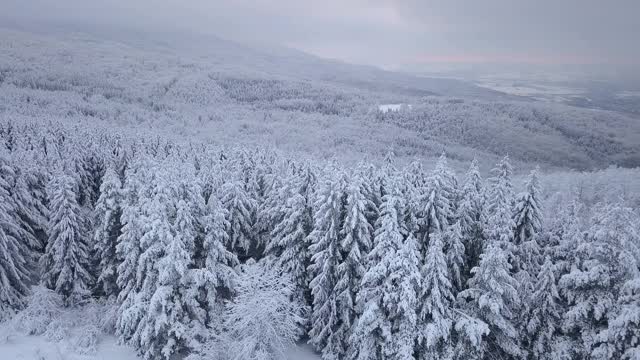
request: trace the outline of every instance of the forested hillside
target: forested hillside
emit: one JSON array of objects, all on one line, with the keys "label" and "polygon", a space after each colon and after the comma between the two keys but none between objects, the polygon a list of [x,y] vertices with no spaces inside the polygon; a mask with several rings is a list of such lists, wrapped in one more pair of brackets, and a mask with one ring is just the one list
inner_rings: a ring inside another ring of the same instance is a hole
[{"label": "forested hillside", "polygon": [[[511,97],[453,80],[421,78],[323,60],[293,51],[252,49],[214,38],[146,37],[133,34],[92,35],[80,32],[31,33],[2,29],[0,41],[0,113],[4,118],[59,119],[87,120],[98,123],[136,126],[143,131],[153,128],[228,144],[260,145],[323,159],[334,157],[352,164],[365,157],[377,162],[392,148],[404,165],[418,158],[435,160],[442,151],[447,151],[455,168],[461,168],[477,156],[482,170],[487,170],[506,153],[519,165],[582,169],[604,168],[612,164],[628,167],[637,166],[640,152],[640,121],[612,111],[588,110],[554,104],[518,101]],[[384,113],[378,112],[379,104],[412,104],[411,111]]]}]

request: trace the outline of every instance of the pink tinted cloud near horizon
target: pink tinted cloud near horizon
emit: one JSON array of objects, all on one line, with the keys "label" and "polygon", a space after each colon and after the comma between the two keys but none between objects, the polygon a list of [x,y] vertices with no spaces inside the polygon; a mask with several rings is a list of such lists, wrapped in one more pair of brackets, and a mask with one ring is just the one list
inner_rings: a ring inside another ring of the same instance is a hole
[{"label": "pink tinted cloud near horizon", "polygon": [[604,64],[633,65],[633,61],[627,59],[611,58],[605,58],[587,55],[565,54],[553,54],[549,55],[533,54],[420,54],[404,59],[403,62],[407,64],[440,64],[444,63],[461,64],[522,64],[545,65],[597,65]]}]

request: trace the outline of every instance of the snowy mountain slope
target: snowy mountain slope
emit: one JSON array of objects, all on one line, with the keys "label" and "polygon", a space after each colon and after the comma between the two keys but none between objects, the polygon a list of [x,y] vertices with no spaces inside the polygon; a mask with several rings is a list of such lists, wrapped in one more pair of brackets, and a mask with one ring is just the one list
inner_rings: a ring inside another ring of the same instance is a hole
[{"label": "snowy mountain slope", "polygon": [[363,90],[390,91],[407,95],[429,95],[470,96],[487,99],[516,99],[505,94],[478,86],[474,84],[454,79],[435,78],[388,71],[373,67],[320,58],[294,49],[273,45],[243,44],[208,34],[184,33],[173,31],[145,31],[92,24],[46,23],[33,23],[25,24],[0,18],[0,25],[25,32],[51,36],[58,39],[67,37],[71,34],[82,34],[97,41],[105,41],[116,42],[139,49],[177,54],[187,57],[194,56],[205,60],[210,64],[225,67],[243,73],[285,77],[291,79],[328,82]]},{"label": "snowy mountain slope", "polygon": [[[164,129],[171,133],[199,137],[222,143],[260,144],[310,156],[355,161],[365,158],[378,159],[391,149],[402,159],[433,158],[444,150],[459,164],[478,156],[484,169],[508,152],[516,162],[582,169],[606,166],[611,163],[635,167],[640,161],[640,125],[637,120],[614,112],[581,109],[559,105],[524,102],[456,80],[423,78],[325,60],[290,49],[254,48],[210,36],[193,36],[171,33],[153,35],[108,29],[62,28],[52,31],[0,29],[0,112],[4,117],[76,118],[142,128]],[[415,105],[412,111],[381,115],[377,111],[379,104],[402,103]],[[475,99],[470,101],[451,96]]]}]

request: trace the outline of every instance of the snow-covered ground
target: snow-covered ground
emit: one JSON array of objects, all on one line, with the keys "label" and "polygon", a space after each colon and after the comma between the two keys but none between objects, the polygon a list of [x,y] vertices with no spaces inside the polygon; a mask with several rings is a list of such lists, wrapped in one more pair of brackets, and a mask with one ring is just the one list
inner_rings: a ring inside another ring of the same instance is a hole
[{"label": "snow-covered ground", "polygon": [[102,339],[98,344],[96,353],[87,355],[79,354],[72,351],[72,345],[67,341],[55,342],[49,341],[43,336],[30,336],[15,334],[3,339],[0,343],[0,358],[10,360],[88,360],[92,359],[107,360],[139,360],[132,349],[117,344],[115,338],[110,336]]},{"label": "snow-covered ground", "polygon": [[321,358],[319,354],[316,354],[310,346],[306,344],[299,344],[299,346],[295,348],[290,352],[289,359],[292,360],[320,360]]},{"label": "snow-covered ground", "polygon": [[[112,336],[106,336],[101,338],[97,346],[97,350],[95,354],[79,354],[73,351],[73,344],[65,340],[58,342],[49,341],[43,336],[34,336],[24,335],[14,331],[8,332],[5,326],[0,323],[0,333],[2,337],[0,340],[0,359],[5,360],[140,360],[133,350],[125,346],[118,345],[116,339]],[[290,351],[289,360],[319,360],[320,356],[313,351],[309,345],[301,344]]]}]

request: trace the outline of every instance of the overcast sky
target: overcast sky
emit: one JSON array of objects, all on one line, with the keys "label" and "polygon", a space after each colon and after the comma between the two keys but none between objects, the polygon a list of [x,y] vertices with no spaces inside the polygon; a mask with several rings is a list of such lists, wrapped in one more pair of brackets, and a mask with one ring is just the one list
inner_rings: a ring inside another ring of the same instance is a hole
[{"label": "overcast sky", "polygon": [[389,67],[438,63],[477,63],[572,64],[639,65],[640,61],[640,0],[312,0],[17,0],[0,0],[0,6],[4,16],[29,16],[59,20],[78,20],[125,24],[143,27],[179,28],[217,34],[227,38],[281,44],[330,58]]}]

